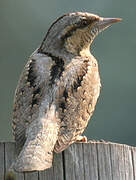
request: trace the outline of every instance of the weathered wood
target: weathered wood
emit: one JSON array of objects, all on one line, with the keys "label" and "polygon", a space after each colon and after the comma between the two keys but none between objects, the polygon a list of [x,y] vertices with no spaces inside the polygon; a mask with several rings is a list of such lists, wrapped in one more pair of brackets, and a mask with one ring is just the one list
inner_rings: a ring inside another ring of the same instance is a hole
[{"label": "weathered wood", "polygon": [[[11,142],[4,143],[5,145],[5,153],[4,151],[5,157],[5,162],[4,166],[5,168],[5,172],[7,172],[11,164],[16,158],[15,143]],[[15,172],[16,179],[19,180],[24,180],[24,173],[19,173]]]},{"label": "weathered wood", "polygon": [[39,179],[37,180],[64,180],[63,164],[63,162],[62,153],[58,154],[55,154],[54,156],[53,167],[51,167],[51,168],[44,171],[39,172]]},{"label": "weathered wood", "polygon": [[69,147],[65,152],[64,150],[64,159],[65,175],[66,179],[73,180],[83,180],[84,178],[84,163],[83,159],[84,157],[83,153],[82,144],[73,144],[73,145]]},{"label": "weathered wood", "polygon": [[[19,173],[15,173],[17,180],[136,180],[136,148],[131,146],[114,143],[108,142],[101,142],[91,141],[87,143],[78,143],[71,145],[68,149],[63,152],[59,154],[54,154],[54,158],[53,167],[44,171],[39,172]],[[16,157],[15,148],[15,143],[11,142],[9,143],[0,143],[0,179],[3,179],[10,166],[12,162]]]},{"label": "weathered wood", "polygon": [[4,163],[4,158],[5,160],[4,151],[4,143],[0,143],[0,178],[1,180],[4,176],[4,168],[5,170]]}]

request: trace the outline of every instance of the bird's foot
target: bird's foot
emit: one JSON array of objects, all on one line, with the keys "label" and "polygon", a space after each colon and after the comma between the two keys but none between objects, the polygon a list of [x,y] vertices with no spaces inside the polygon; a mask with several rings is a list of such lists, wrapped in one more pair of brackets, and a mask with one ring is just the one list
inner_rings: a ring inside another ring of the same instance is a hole
[{"label": "bird's foot", "polygon": [[86,136],[78,136],[77,135],[76,142],[81,143],[79,142],[84,143],[82,142],[86,143],[88,141]]}]

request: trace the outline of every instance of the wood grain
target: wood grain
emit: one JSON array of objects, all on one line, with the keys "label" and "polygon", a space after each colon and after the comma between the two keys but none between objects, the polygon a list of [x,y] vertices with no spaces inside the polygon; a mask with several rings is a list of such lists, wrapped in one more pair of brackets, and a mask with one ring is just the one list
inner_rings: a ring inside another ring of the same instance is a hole
[{"label": "wood grain", "polygon": [[[54,153],[54,158],[53,167],[44,171],[36,172],[19,173],[15,173],[17,180],[75,180],[136,180],[136,148],[126,145],[109,142],[104,142],[90,141],[87,143],[76,143],[72,145],[65,151],[59,154]],[[11,164],[16,157],[15,148],[15,142],[4,142],[0,144],[0,179],[3,179]]]},{"label": "wood grain", "polygon": [[0,145],[0,179],[2,179],[4,175],[4,167],[5,169],[4,165],[4,161],[5,157],[4,152],[4,143],[1,142]]}]

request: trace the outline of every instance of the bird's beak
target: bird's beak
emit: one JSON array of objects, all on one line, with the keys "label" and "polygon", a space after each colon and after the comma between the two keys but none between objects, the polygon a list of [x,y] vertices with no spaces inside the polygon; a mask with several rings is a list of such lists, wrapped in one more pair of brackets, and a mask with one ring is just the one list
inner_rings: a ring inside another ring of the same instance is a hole
[{"label": "bird's beak", "polygon": [[97,21],[96,26],[98,27],[99,31],[102,31],[113,24],[121,21],[123,19],[119,18],[105,18],[99,17],[101,18]]}]

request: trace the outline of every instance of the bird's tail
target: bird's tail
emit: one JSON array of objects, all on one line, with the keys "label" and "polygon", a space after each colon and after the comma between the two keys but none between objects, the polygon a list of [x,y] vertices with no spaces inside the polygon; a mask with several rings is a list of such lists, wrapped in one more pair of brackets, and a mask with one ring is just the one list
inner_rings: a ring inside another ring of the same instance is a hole
[{"label": "bird's tail", "polygon": [[58,121],[55,110],[51,107],[49,112],[46,113],[46,116],[38,118],[38,119],[32,122],[27,130],[26,135],[27,136],[26,141],[23,148],[18,157],[16,161],[12,164],[11,168],[12,168],[16,171],[20,172],[27,171],[33,171],[38,170],[38,171],[46,169],[52,167],[53,153],[54,146],[57,140],[59,127],[58,122]]}]

